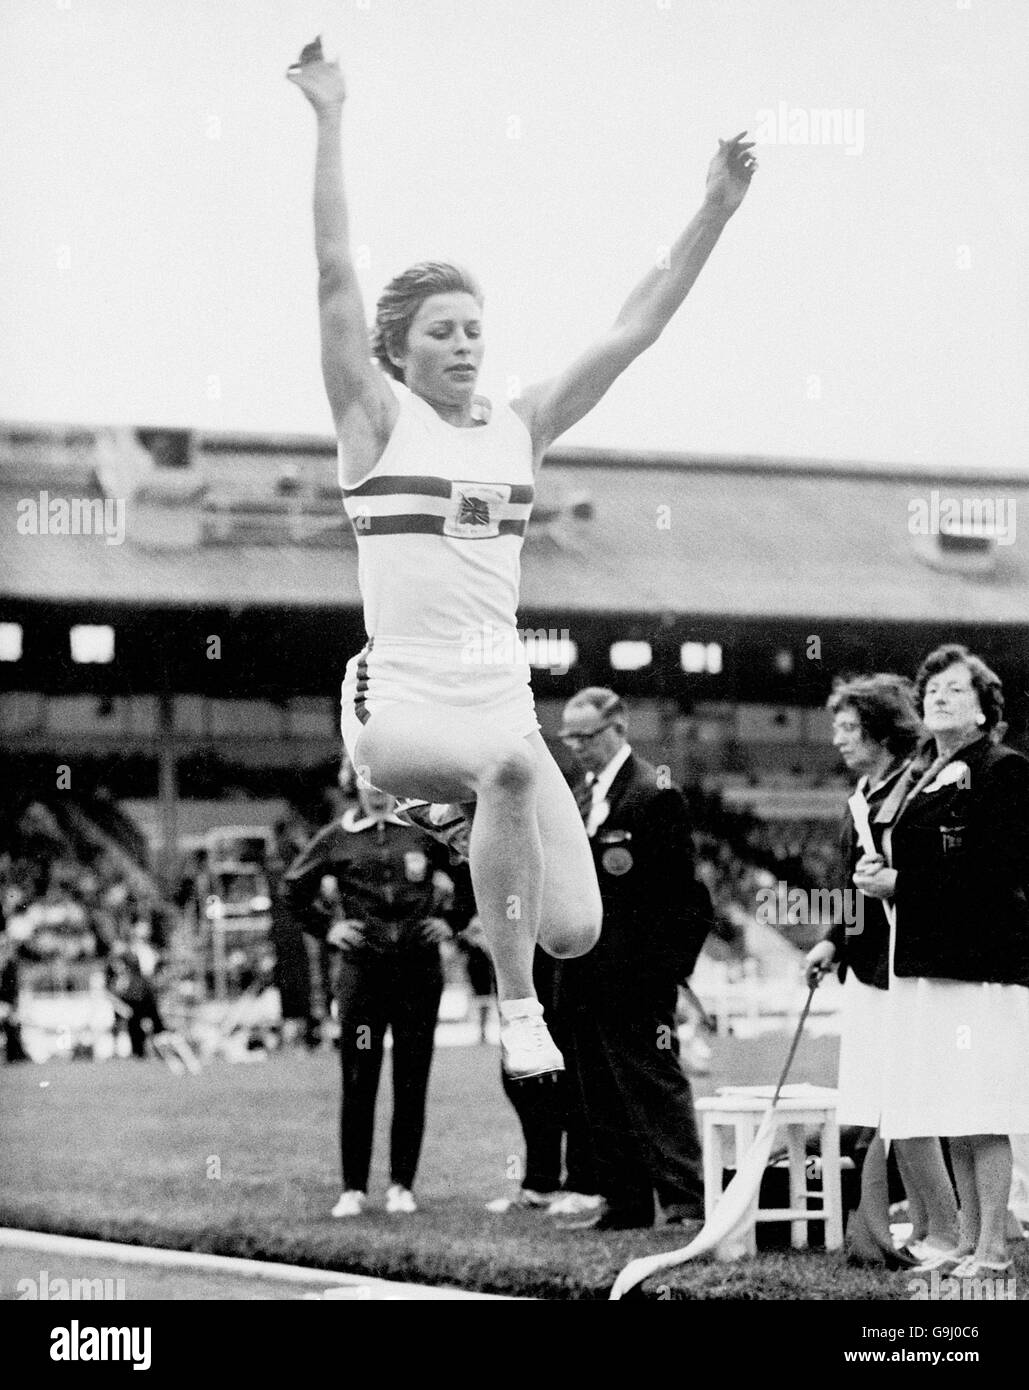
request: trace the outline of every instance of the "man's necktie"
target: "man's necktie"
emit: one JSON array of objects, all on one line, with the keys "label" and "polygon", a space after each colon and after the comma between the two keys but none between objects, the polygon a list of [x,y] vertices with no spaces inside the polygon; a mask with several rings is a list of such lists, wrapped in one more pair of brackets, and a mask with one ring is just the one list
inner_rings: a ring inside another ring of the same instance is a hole
[{"label": "man's necktie", "polygon": [[594,835],[608,815],[608,807],[603,797],[596,797],[597,780],[594,775],[587,783],[581,784],[576,791],[576,797],[580,812],[590,838]]},{"label": "man's necktie", "polygon": [[591,776],[576,784],[573,790],[580,815],[584,823],[588,826],[593,801],[592,788],[594,778]]}]

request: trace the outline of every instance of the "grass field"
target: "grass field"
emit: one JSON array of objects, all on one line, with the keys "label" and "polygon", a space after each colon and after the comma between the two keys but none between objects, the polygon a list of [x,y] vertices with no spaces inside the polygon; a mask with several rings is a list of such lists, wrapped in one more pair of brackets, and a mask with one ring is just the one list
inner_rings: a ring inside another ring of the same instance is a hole
[{"label": "grass field", "polygon": [[[334,1054],[289,1052],[250,1066],[213,1065],[197,1078],[175,1077],[158,1062],[67,1063],[6,1068],[0,1074],[0,1225],[274,1260],[386,1277],[546,1298],[604,1299],[619,1268],[633,1256],[683,1244],[675,1229],[605,1234],[560,1231],[543,1215],[514,1213],[496,1217],[483,1210],[487,1200],[516,1190],[509,1176],[522,1156],[520,1131],[499,1087],[497,1051],[487,1047],[439,1049],[430,1092],[429,1121],[417,1193],[422,1208],[416,1216],[390,1218],[382,1210],[390,1087],[384,1081],[369,1212],[342,1223],[327,1216],[339,1190],[336,1138],[338,1081]],[[767,1253],[735,1266],[704,1261],[658,1276],[644,1287],[651,1298],[728,1299],[907,1299],[906,1276],[848,1268],[840,1255]],[[722,1084],[773,1080],[785,1055],[786,1037],[749,1041],[717,1039],[713,1073],[695,1084],[699,1094]],[[835,1073],[835,1039],[806,1038],[798,1054],[790,1080],[828,1084]],[[1029,1261],[1019,1255],[1019,1276],[1029,1275]]]}]

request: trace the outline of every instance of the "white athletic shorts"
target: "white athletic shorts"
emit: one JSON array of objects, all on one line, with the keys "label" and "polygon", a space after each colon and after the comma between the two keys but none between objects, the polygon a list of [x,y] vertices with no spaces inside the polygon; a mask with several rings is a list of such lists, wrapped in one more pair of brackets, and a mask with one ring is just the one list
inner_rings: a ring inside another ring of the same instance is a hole
[{"label": "white athletic shorts", "polygon": [[360,766],[355,751],[359,734],[379,710],[399,703],[436,705],[486,716],[494,729],[523,738],[539,729],[529,677],[531,671],[526,660],[484,662],[467,660],[467,653],[459,644],[415,643],[405,640],[373,638],[347,664],[341,690],[341,733],[346,750],[355,767]]}]

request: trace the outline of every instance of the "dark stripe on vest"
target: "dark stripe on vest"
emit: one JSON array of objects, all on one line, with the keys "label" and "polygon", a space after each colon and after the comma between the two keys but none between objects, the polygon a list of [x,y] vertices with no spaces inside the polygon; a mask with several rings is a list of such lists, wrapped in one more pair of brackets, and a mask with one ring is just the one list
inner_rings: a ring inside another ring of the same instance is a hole
[{"label": "dark stripe on vest", "polygon": [[401,494],[417,494],[450,498],[451,493],[451,484],[449,480],[429,475],[379,475],[348,491],[347,497]]},{"label": "dark stripe on vest", "polygon": [[[357,522],[351,518],[356,536],[360,540],[371,536],[405,534],[427,534],[444,535],[444,517],[419,514],[401,514],[379,517],[363,514]],[[527,520],[506,519],[498,522],[498,534],[524,536],[527,528]],[[466,536],[449,538],[464,540],[494,539],[494,536]]]},{"label": "dark stripe on vest", "polygon": [[[370,496],[413,494],[451,498],[453,484],[448,480],[433,476],[411,475],[381,475],[372,478],[355,488],[347,490],[346,498]],[[513,504],[528,504],[534,500],[534,486],[529,485],[511,485],[509,502]],[[482,483],[484,487],[505,485],[501,484]],[[460,480],[470,485],[473,480]]]}]

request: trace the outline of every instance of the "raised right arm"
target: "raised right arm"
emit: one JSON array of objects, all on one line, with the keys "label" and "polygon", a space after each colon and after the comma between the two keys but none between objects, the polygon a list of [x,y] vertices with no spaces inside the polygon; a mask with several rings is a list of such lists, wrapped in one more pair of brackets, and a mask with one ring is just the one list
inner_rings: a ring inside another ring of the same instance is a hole
[{"label": "raised right arm", "polygon": [[350,250],[348,213],[342,173],[341,134],[345,88],[338,64],[324,61],[318,41],[304,49],[300,62],[289,69],[287,76],[302,90],[316,112],[317,134],[314,194],[314,218],[323,377],[341,448],[341,481],[346,486],[359,482],[381,455],[395,423],[400,407],[381,370],[372,361],[363,302]]}]

